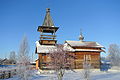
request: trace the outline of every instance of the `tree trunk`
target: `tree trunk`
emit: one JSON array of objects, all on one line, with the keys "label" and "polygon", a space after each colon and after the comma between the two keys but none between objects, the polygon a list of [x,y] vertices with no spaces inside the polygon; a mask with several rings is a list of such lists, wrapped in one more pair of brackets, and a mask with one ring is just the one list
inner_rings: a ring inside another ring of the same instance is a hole
[{"label": "tree trunk", "polygon": [[57,78],[58,76],[58,80],[62,80],[63,78],[64,73],[65,71],[63,70],[59,70],[58,73]]}]

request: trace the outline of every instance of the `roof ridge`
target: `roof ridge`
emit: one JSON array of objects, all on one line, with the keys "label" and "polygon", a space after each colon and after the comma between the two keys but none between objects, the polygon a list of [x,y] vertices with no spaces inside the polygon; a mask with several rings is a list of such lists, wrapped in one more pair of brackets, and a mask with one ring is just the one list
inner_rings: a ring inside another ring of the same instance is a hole
[{"label": "roof ridge", "polygon": [[[98,42],[92,41],[81,41],[84,42],[93,42],[97,43]],[[67,41],[73,41],[71,40],[64,40]],[[78,42],[82,42],[80,41],[75,41]],[[75,42],[74,40],[73,42]]]}]

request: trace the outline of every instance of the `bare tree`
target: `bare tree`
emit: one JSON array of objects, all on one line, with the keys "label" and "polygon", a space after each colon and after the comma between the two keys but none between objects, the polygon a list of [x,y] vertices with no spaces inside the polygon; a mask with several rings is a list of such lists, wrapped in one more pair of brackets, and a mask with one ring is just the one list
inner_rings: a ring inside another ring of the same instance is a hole
[{"label": "bare tree", "polygon": [[51,50],[50,49],[50,54],[49,55],[51,59],[50,63],[48,64],[50,64],[52,69],[55,70],[58,80],[62,80],[63,77],[66,69],[72,69],[73,59],[75,57],[69,54],[68,53],[67,55],[68,51],[64,49],[64,46],[59,44],[60,45],[56,45],[56,48]]},{"label": "bare tree", "polygon": [[2,59],[0,57],[0,66],[2,63]]},{"label": "bare tree", "polygon": [[109,47],[108,52],[109,50],[110,56],[109,54],[111,62],[112,66],[120,66],[120,47],[116,44],[110,44]]},{"label": "bare tree", "polygon": [[28,41],[26,36],[24,36],[20,45],[18,55],[17,63],[18,69],[17,70],[19,77],[20,75],[21,80],[28,80],[28,78],[30,75],[29,71],[30,69],[30,61],[29,52],[29,48]]},{"label": "bare tree", "polygon": [[9,59],[11,64],[16,64],[16,56],[15,51],[11,51],[10,54]]},{"label": "bare tree", "polygon": [[90,76],[91,70],[90,72],[91,66],[91,65],[87,60],[83,62],[83,78],[86,80],[90,80]]}]

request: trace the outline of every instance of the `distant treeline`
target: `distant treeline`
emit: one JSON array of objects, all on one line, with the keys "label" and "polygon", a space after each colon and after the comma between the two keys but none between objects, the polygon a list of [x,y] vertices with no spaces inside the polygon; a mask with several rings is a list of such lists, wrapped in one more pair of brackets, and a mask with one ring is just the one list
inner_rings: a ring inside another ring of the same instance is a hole
[{"label": "distant treeline", "polygon": [[15,60],[4,58],[6,59],[0,59],[0,65],[4,65],[11,64],[16,64],[16,61]]}]

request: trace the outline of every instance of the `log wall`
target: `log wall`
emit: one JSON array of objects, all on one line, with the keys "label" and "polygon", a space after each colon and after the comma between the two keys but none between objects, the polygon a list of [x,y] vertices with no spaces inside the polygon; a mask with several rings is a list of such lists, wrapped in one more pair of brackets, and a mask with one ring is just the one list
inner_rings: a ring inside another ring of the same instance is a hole
[{"label": "log wall", "polygon": [[94,68],[99,68],[100,66],[100,53],[98,52],[74,52],[76,53],[72,53],[74,54],[76,58],[75,57],[74,63],[75,67],[74,68],[76,69],[83,68],[83,65],[84,61],[90,61],[88,62],[92,65],[90,66]]},{"label": "log wall", "polygon": [[[83,64],[86,60],[90,62],[88,63],[90,63],[92,68],[100,68],[100,52],[96,52],[88,51],[90,52],[83,51],[82,52],[78,52],[68,53],[65,54],[69,54],[75,56],[73,67],[73,68],[78,69],[82,69],[83,68]],[[41,68],[47,68],[47,63],[50,62],[50,57],[49,57],[45,54],[37,54],[39,55],[38,59],[39,58],[38,64],[39,68],[43,69]],[[84,47],[83,49],[89,49],[100,50],[100,48],[88,48]],[[79,49],[79,47],[75,48],[78,49]],[[81,50],[81,47],[80,48]]]}]

